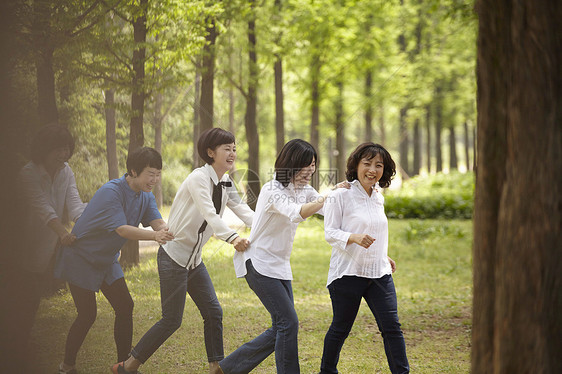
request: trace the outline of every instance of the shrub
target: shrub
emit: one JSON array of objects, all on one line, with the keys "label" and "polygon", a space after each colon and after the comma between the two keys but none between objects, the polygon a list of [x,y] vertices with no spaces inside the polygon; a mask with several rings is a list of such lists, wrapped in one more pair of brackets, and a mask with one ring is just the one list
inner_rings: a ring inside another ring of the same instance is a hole
[{"label": "shrub", "polygon": [[472,219],[474,187],[474,174],[454,172],[447,174],[441,173],[430,176],[418,176],[404,182],[399,190],[388,190],[385,195],[385,208],[388,218],[443,218],[450,219],[454,218],[463,219]]}]

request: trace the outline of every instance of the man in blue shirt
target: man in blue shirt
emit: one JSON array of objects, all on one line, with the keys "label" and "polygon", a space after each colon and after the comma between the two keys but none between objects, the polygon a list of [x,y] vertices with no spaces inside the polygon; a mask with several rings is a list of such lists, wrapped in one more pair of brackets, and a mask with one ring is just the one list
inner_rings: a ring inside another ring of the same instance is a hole
[{"label": "man in blue shirt", "polygon": [[[67,281],[78,312],[77,317],[70,329],[66,342],[64,362],[59,366],[59,373],[76,373],[75,364],[77,354],[89,330],[96,318],[96,301],[95,292],[101,290],[112,306],[115,312],[114,334],[119,362],[126,359],[131,348],[133,327],[132,314],[134,304],[124,279],[124,274],[118,261],[120,249],[128,240],[153,240],[161,244],[173,239],[173,235],[169,231],[157,208],[154,196],[151,191],[161,177],[162,161],[160,154],[152,148],[144,147],[132,152],[127,159],[127,173],[121,178],[109,181],[97,191],[72,230],[72,234],[76,236],[74,243],[68,246],[62,247],[55,266],[55,276]],[[154,231],[138,228],[139,222],[146,226],[151,226]]]}]

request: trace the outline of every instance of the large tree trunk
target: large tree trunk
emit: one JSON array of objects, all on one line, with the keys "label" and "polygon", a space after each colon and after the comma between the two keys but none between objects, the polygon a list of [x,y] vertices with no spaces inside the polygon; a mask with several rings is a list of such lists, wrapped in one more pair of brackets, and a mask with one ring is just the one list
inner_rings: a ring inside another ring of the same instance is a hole
[{"label": "large tree trunk", "polygon": [[215,62],[216,53],[215,52],[215,44],[217,36],[217,31],[215,25],[215,19],[208,20],[207,33],[205,38],[206,42],[203,50],[202,63],[201,98],[200,99],[199,115],[200,121],[200,132],[213,128],[214,104],[214,84]]},{"label": "large tree trunk", "polygon": [[347,157],[346,152],[344,114],[344,91],[343,78],[341,74],[336,83],[336,87],[337,91],[336,100],[334,104],[335,110],[335,119],[336,141],[336,145],[337,153],[336,157],[337,181],[345,180],[346,163]]},{"label": "large tree trunk", "polygon": [[562,61],[562,32],[559,21],[562,17],[562,3],[554,1],[548,2],[502,0],[497,2],[478,1],[479,27],[477,71],[478,89],[477,163],[474,224],[474,288],[472,342],[472,373],[562,373],[562,272],[562,253],[559,246],[562,241],[562,129],[562,77],[559,71]]},{"label": "large tree trunk", "polygon": [[115,107],[114,90],[110,89],[104,90],[105,100],[105,110],[106,132],[106,153],[108,168],[108,174],[109,180],[115,179],[119,177],[116,138],[116,111]]},{"label": "large tree trunk", "polygon": [[247,175],[248,189],[248,205],[254,210],[260,190],[259,167],[259,138],[256,119],[257,113],[257,95],[258,73],[256,46],[254,4],[252,1],[252,17],[248,24],[249,56],[249,73],[248,86],[247,105],[245,117],[245,125],[249,151],[248,158],[248,171]]},{"label": "large tree trunk", "polygon": [[454,126],[449,127],[449,170],[451,171],[458,170],[458,164],[456,146],[456,136]]},{"label": "large tree trunk", "polygon": [[56,101],[55,84],[55,76],[53,66],[54,45],[53,44],[50,25],[51,23],[51,5],[49,0],[34,0],[33,7],[33,37],[37,84],[37,93],[39,121],[42,125],[50,123],[57,122],[59,118]]}]

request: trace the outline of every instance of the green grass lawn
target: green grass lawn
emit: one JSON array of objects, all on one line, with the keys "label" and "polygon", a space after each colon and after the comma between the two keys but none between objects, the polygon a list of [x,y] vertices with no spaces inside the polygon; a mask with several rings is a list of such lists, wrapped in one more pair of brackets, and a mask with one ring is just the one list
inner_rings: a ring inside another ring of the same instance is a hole
[{"label": "green grass lawn", "polygon": [[[399,313],[405,337],[412,373],[469,373],[470,363],[471,301],[472,297],[471,262],[472,225],[470,221],[440,220],[390,220],[390,256],[396,260],[398,269],[394,276],[398,297]],[[325,286],[331,249],[324,239],[322,221],[314,218],[301,224],[297,232],[292,259],[294,277],[293,286],[296,307],[300,322],[299,341],[299,354],[302,373],[318,373],[324,337],[331,320],[331,303]],[[243,279],[236,279],[232,263],[232,247],[212,238],[204,251],[204,260],[210,273],[224,311],[224,346],[226,355],[270,326],[270,316]],[[142,368],[143,373],[207,373],[202,320],[193,302],[188,297],[182,327],[162,346]],[[65,292],[42,301],[33,331],[31,353],[38,361],[38,373],[55,373],[58,363],[62,361],[66,335],[76,313],[70,293]],[[343,373],[389,373],[381,337],[374,318],[364,302],[352,331],[343,348],[338,369]],[[155,250],[142,254],[140,266],[125,273],[135,303],[133,345],[160,318],[160,300]],[[107,373],[116,356],[113,338],[113,311],[103,296],[98,294],[98,316],[79,354],[77,362],[80,373]],[[273,354],[253,372],[258,373],[276,373]]]}]

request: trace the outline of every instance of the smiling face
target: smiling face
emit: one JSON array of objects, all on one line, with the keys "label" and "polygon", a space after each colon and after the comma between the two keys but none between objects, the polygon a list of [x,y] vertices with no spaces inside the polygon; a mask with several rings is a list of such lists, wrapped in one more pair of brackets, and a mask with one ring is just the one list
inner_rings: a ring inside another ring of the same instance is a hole
[{"label": "smiling face", "polygon": [[379,181],[383,174],[384,170],[384,163],[382,157],[380,153],[379,153],[370,159],[366,158],[362,158],[359,162],[357,169],[357,178],[367,193],[370,194],[374,185]]},{"label": "smiling face", "polygon": [[155,185],[157,184],[161,177],[161,170],[151,167],[145,167],[142,172],[138,174],[132,169],[132,178],[130,186],[136,192],[142,191],[147,192],[151,192]]},{"label": "smiling face", "polygon": [[209,156],[214,160],[212,165],[215,170],[220,178],[225,172],[230,170],[233,168],[236,157],[236,143],[230,143],[228,144],[222,144],[218,146],[213,150],[209,148],[207,151]]},{"label": "smiling face", "polygon": [[316,166],[316,161],[314,158],[309,166],[304,167],[294,176],[293,180],[293,184],[298,187],[301,187],[310,183],[313,174],[314,174]]}]

